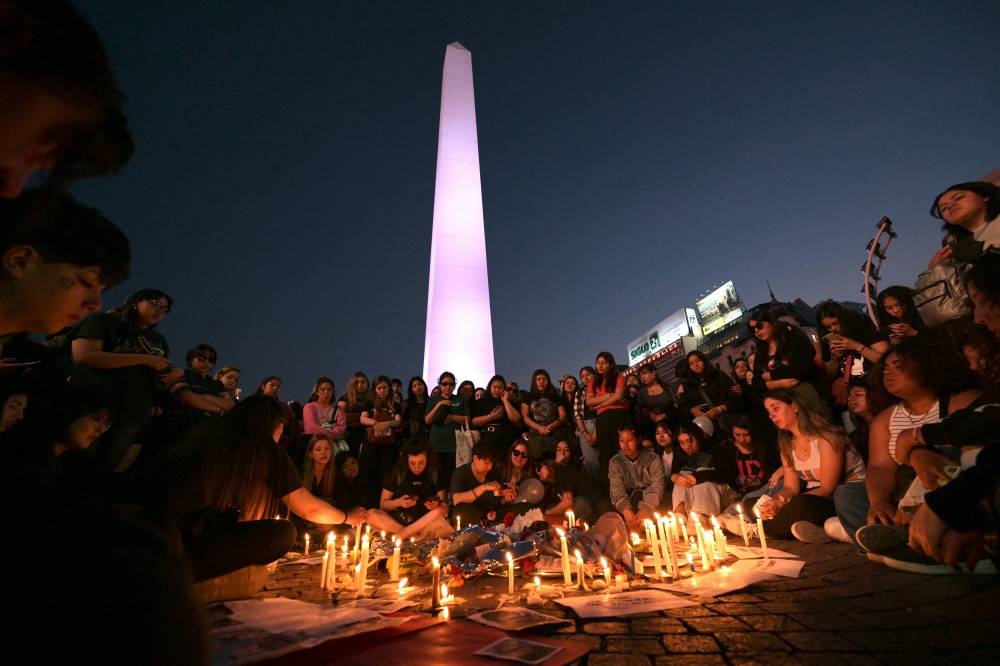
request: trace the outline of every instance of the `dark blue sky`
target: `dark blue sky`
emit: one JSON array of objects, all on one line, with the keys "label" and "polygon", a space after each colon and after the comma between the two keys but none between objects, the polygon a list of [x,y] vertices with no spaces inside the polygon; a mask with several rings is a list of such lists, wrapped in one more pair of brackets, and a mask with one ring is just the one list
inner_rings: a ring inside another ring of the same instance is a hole
[{"label": "dark blue sky", "polygon": [[105,296],[110,306],[140,287],[160,287],[175,297],[175,310],[160,327],[181,364],[185,350],[202,341],[217,346],[221,363],[241,366],[246,389],[270,373],[284,377],[284,398],[304,400],[316,375],[330,374],[340,391],[353,371],[408,377],[421,373],[442,64],[446,45],[457,40],[472,51],[497,370],[524,385],[538,366],[557,376],[593,362],[596,352],[609,348],[624,363],[626,345],[668,315],[730,278],[748,307],[767,299],[767,278],[780,298],[860,300],[865,247],[882,215],[890,216],[899,235],[890,248],[881,284],[911,284],[939,243],[939,223],[927,214],[933,196],[950,184],[979,177],[1000,166],[1000,73],[995,60],[1000,7],[996,2],[697,3],[345,2],[272,0],[77,0],[106,42],[126,94],[137,153],[120,176],[79,184],[73,191],[121,225],[133,240],[133,277]]}]

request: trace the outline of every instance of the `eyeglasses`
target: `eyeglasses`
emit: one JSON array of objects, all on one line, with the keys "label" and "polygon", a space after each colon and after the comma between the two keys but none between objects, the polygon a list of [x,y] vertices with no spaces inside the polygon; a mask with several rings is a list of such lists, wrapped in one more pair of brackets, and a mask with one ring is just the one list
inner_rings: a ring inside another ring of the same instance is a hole
[{"label": "eyeglasses", "polygon": [[164,304],[157,300],[149,300],[148,302],[157,310],[166,314],[171,311],[171,306],[168,304]]},{"label": "eyeglasses", "polygon": [[512,456],[518,458],[527,458],[529,454],[527,451],[516,449],[512,451]]},{"label": "eyeglasses", "polygon": [[442,386],[455,386],[455,382],[453,381],[443,381],[439,383]]}]

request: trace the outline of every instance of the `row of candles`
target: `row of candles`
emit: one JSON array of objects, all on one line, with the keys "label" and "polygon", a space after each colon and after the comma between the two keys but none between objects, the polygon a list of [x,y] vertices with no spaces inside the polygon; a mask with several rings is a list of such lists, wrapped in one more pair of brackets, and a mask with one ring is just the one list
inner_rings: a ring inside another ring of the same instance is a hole
[{"label": "row of candles", "polygon": [[[664,575],[679,580],[681,573],[675,542],[691,543],[685,555],[690,572],[696,572],[695,557],[700,557],[701,570],[709,571],[727,557],[727,540],[716,517],[710,516],[711,529],[703,528],[696,513],[690,514],[694,536],[689,538],[685,517],[671,512],[666,516],[654,514],[655,521],[645,520],[646,539],[652,553],[655,580],[660,580]],[[369,562],[370,526],[365,526],[365,535],[360,524],[356,528],[354,546],[349,556],[354,575],[351,586],[361,595],[365,590]],[[333,590],[336,577],[336,539],[331,531],[327,537],[320,578],[321,589]],[[556,528],[560,539],[562,572],[565,586],[573,585],[566,530]],[[389,580],[394,582],[399,580],[402,539],[393,537],[393,551],[388,564]],[[437,609],[441,604],[440,562],[435,556],[432,560],[432,606]],[[578,589],[585,589],[584,573],[585,569],[582,553],[576,548],[574,554],[576,564]],[[514,593],[514,561],[511,552],[506,552],[508,592],[512,597]],[[754,509],[765,564],[769,559],[760,510]],[[741,504],[737,504],[741,534],[745,546],[750,544]],[[611,570],[606,558],[601,557],[601,565],[606,585],[611,588]],[[342,557],[346,565],[348,557],[348,535],[343,536]],[[576,528],[575,513],[567,511],[567,527]],[[310,537],[305,535],[305,554],[309,555]],[[640,541],[639,535],[632,534],[634,544]]]}]

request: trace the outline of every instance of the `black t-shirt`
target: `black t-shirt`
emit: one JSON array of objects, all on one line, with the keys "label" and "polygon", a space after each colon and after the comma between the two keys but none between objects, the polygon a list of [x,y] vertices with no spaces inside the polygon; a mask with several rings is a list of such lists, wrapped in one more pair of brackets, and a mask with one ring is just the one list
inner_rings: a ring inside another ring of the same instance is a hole
[{"label": "black t-shirt", "polygon": [[405,525],[409,524],[426,514],[428,510],[424,505],[427,500],[436,497],[438,491],[442,489],[437,482],[436,476],[425,470],[419,476],[407,471],[400,480],[398,470],[394,470],[387,475],[382,490],[392,492],[392,499],[396,499],[406,496],[416,498],[417,502],[413,507],[395,509],[389,513],[399,522]]},{"label": "black t-shirt", "polygon": [[[476,479],[471,469],[472,462],[457,467],[452,474],[450,492],[452,496],[457,493],[471,491],[483,483],[495,481],[500,482],[500,475],[494,466],[486,476],[483,482]],[[485,492],[473,504],[479,509],[486,512],[496,509],[500,504],[500,497],[490,492]]]},{"label": "black t-shirt", "polygon": [[[120,368],[106,369],[80,369],[105,382],[116,398],[114,421],[118,424],[128,424],[145,423],[150,417],[159,392],[156,373],[145,364]],[[102,341],[102,351],[111,353],[144,354],[168,357],[170,348],[165,338],[154,330],[141,330],[129,326],[115,312],[91,314],[69,334],[70,339],[98,339]]]}]

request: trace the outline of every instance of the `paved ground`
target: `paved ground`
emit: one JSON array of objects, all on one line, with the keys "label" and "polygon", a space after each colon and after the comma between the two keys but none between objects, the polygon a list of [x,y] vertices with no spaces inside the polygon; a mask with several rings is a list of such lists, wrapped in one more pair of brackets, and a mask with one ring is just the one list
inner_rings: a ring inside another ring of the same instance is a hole
[{"label": "paved ground", "polygon": [[[593,650],[578,663],[590,665],[629,664],[914,664],[997,664],[1000,650],[1000,576],[962,575],[933,576],[903,573],[865,559],[853,548],[843,544],[810,545],[774,540],[773,547],[795,553],[807,562],[799,578],[769,581],[687,608],[601,620],[581,620],[550,601],[541,611],[574,619],[575,625],[554,632],[561,639],[585,642]],[[318,603],[331,602],[318,588],[317,567],[277,567],[257,597],[281,596]],[[485,576],[470,583],[461,594],[466,597],[505,591],[505,579]]]}]

